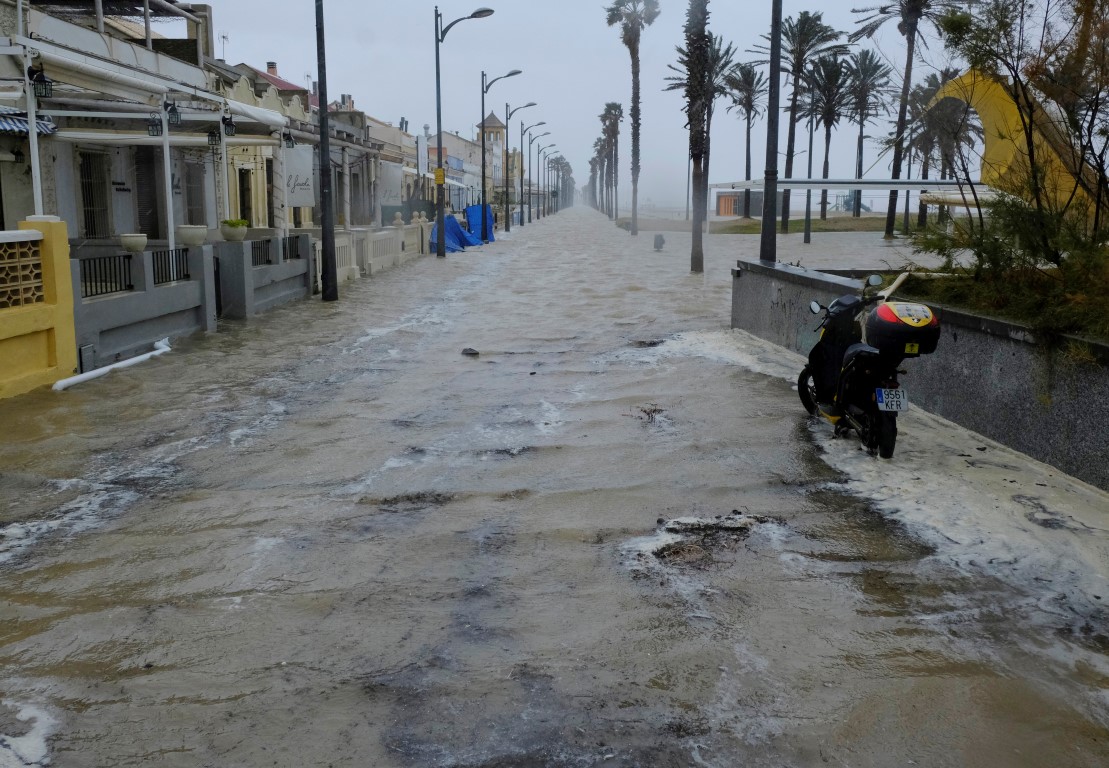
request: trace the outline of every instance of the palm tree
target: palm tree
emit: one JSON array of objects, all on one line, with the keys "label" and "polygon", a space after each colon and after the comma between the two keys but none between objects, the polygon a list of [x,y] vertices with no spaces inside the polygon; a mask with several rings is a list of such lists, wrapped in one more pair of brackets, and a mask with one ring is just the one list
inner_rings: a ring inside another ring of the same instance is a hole
[{"label": "palm tree", "polygon": [[[728,109],[735,108],[742,111],[746,120],[745,141],[745,180],[750,181],[752,172],[751,135],[753,118],[761,114],[763,108],[762,99],[768,92],[767,81],[763,73],[750,64],[739,64],[725,76],[725,85],[732,104]],[[750,208],[751,190],[747,188],[744,192],[743,217],[750,218]]]},{"label": "palm tree", "polygon": [[[781,60],[783,69],[792,80],[793,86],[788,110],[789,118],[784,176],[792,179],[796,139],[796,125],[799,118],[801,92],[804,87],[805,70],[810,61],[825,55],[846,55],[849,46],[837,42],[843,33],[823,23],[822,14],[802,11],[796,19],[789,17],[782,22],[782,41]],[[790,190],[786,187],[782,192],[781,232],[788,233]],[[754,51],[769,54],[769,45],[754,46]],[[762,35],[765,40],[769,41],[769,35]]]},{"label": "palm tree", "polygon": [[707,213],[707,186],[703,184],[707,176],[704,165],[707,149],[707,127],[708,105],[714,98],[709,79],[709,70],[712,45],[712,38],[708,30],[708,0],[690,0],[684,29],[687,57],[685,92],[687,121],[689,129],[689,150],[692,167],[693,209],[691,260],[691,272],[702,273],[704,269],[702,225]]},{"label": "palm tree", "polygon": [[[699,191],[703,194],[707,204],[711,145],[711,128],[716,98],[730,93],[726,80],[736,67],[735,60],[736,50],[732,44],[725,45],[722,39],[708,31],[709,42],[707,69],[707,96],[704,120],[705,127],[703,171],[701,181],[702,187]],[[663,90],[685,90],[688,84],[689,56],[684,48],[678,47],[678,64],[667,67],[678,74],[664,78],[671,83]]]},{"label": "palm tree", "polygon": [[[956,0],[899,0],[887,4],[858,9],[852,9],[854,13],[869,14],[858,20],[860,27],[849,35],[849,41],[855,42],[864,37],[872,37],[887,21],[896,20],[898,31],[906,38],[906,57],[893,146],[892,179],[900,179],[905,146],[904,139],[908,122],[908,108],[912,77],[912,71],[918,37],[926,45],[922,35],[921,22],[927,20],[937,29],[941,16],[948,11],[961,8],[967,2]],[[894,233],[898,196],[897,190],[890,190],[885,237],[892,238]]]},{"label": "palm tree", "polygon": [[602,136],[607,150],[606,165],[608,176],[608,187],[612,192],[611,204],[609,210],[610,218],[614,220],[618,219],[618,149],[619,125],[623,118],[623,108],[619,103],[611,102],[605,104],[604,112],[600,115],[602,125]]},{"label": "palm tree", "polygon": [[632,180],[632,213],[630,233],[634,236],[638,234],[637,221],[638,183],[640,171],[640,126],[641,122],[640,101],[640,41],[643,28],[653,23],[660,13],[658,0],[616,0],[606,9],[608,26],[621,25],[621,39],[630,52],[632,76],[631,121],[632,160],[631,170]]},{"label": "palm tree", "polygon": [[[850,102],[848,107],[851,120],[859,125],[857,144],[856,173],[855,178],[861,179],[863,174],[863,153],[865,125],[881,111],[888,112],[887,99],[887,92],[889,88],[889,79],[892,69],[881,61],[872,49],[865,49],[851,55],[846,65],[849,77],[848,88]],[[861,216],[861,190],[854,190],[853,217]]]},{"label": "palm tree", "polygon": [[[830,170],[829,163],[832,132],[844,115],[848,104],[847,73],[838,55],[825,55],[815,61],[809,73],[808,80],[810,91],[810,101],[804,112],[805,116],[812,116],[824,129],[824,145],[823,178],[828,179]],[[828,190],[824,189],[821,194],[821,219],[827,219]]]},{"label": "palm tree", "polygon": [[[909,114],[916,131],[908,150],[919,156],[921,163],[921,179],[927,179],[932,165],[938,160],[941,179],[947,179],[956,167],[956,156],[972,148],[976,140],[982,138],[983,131],[980,123],[974,119],[969,105],[957,99],[944,99],[936,104],[931,104],[939,90],[949,81],[959,76],[960,70],[953,68],[945,68],[941,72],[928,74],[923,83],[915,85],[910,95]],[[921,202],[918,211],[918,225],[923,228],[927,223],[927,205]]]}]

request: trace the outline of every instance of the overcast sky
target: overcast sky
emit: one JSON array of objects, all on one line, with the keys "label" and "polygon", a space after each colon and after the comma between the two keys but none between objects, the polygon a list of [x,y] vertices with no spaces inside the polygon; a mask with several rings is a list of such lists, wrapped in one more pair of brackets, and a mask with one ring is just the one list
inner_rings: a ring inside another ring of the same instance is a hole
[{"label": "overcast sky", "polygon": [[[452,28],[442,46],[443,128],[472,138],[481,116],[481,71],[492,79],[519,68],[524,74],[495,83],[486,97],[486,112],[495,110],[503,122],[506,101],[515,107],[534,100],[539,105],[517,112],[510,124],[512,147],[518,146],[521,117],[529,125],[543,120],[551,134],[535,143],[553,142],[571,164],[579,187],[586,183],[593,144],[600,132],[599,118],[606,102],[617,101],[630,113],[630,58],[617,29],[606,26],[605,0],[563,0],[554,4],[532,0],[440,0],[446,24],[486,4],[496,12],[488,18],[464,21]],[[351,93],[357,108],[390,123],[407,117],[410,132],[419,132],[426,123],[435,131],[434,3],[424,1],[324,0],[329,99]],[[684,207],[688,145],[681,92],[663,92],[677,46],[684,43],[685,0],[660,0],[661,15],[643,34],[641,87],[643,100],[641,206]],[[218,56],[264,68],[267,61],[276,61],[282,77],[303,84],[316,74],[315,3],[311,0],[209,0],[214,12]],[[755,46],[769,29],[771,0],[713,0],[710,4],[710,29],[743,52]],[[720,101],[714,118],[711,181],[724,182],[743,178],[743,122]],[[823,12],[825,22],[846,32],[855,28],[859,0],[784,0],[785,17],[807,10]],[[853,177],[855,152],[852,127],[844,124],[832,146],[831,176]],[[900,74],[904,57],[902,40],[891,23],[871,44]],[[626,118],[621,133],[621,203],[630,203],[630,121]],[[924,51],[913,81],[945,63],[939,42]],[[753,176],[762,176],[765,153],[765,124],[758,122],[753,140]],[[888,161],[867,147],[868,176],[889,176]],[[823,155],[818,137],[813,174],[819,176]],[[804,176],[806,159],[802,154],[796,161],[795,176]],[[883,123],[868,130],[877,136],[891,130]],[[803,150],[808,137],[799,130],[798,147]],[[783,120],[781,150],[785,149],[785,124]],[[742,60],[758,58],[744,52]]]}]

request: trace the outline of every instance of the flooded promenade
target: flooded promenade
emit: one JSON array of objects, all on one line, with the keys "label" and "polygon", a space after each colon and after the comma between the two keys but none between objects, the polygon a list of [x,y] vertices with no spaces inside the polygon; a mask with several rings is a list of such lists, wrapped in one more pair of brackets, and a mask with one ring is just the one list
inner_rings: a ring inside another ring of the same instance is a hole
[{"label": "flooded promenade", "polygon": [[924,413],[906,417],[893,462],[878,462],[808,420],[791,385],[800,359],[729,328],[730,268],[758,238],[708,237],[705,275],[689,274],[688,235],[668,233],[661,253],[646,233],[634,239],[592,210],[572,209],[515,230],[495,243],[441,260],[429,256],[373,278],[343,285],[339,303],[302,302],[174,344],[172,353],[60,393],[43,389],[0,405],[0,766],[413,766],[506,768],[520,766],[1101,766],[1109,763],[1109,591],[1109,496]]}]

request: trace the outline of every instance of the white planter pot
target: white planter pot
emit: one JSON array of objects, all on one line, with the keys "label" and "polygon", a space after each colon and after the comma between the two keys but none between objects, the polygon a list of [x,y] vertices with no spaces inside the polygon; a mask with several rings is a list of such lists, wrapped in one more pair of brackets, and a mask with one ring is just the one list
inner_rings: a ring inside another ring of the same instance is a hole
[{"label": "white planter pot", "polygon": [[246,237],[248,231],[248,227],[233,227],[222,223],[220,229],[222,237],[227,241],[232,242],[242,242]]},{"label": "white planter pot", "polygon": [[128,233],[119,235],[121,247],[125,250],[131,253],[140,253],[144,251],[147,243],[147,235],[140,233]]},{"label": "white planter pot", "polygon": [[208,228],[204,225],[180,225],[175,228],[176,241],[179,245],[190,247],[203,245],[207,238],[208,234]]}]

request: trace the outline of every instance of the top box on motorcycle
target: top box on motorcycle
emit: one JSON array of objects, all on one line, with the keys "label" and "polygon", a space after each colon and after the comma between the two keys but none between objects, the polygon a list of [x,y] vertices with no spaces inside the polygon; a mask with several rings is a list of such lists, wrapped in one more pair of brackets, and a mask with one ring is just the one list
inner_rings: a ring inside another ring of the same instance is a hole
[{"label": "top box on motorcycle", "polygon": [[937,346],[940,334],[939,321],[930,308],[922,304],[903,302],[885,302],[869,312],[866,321],[866,342],[882,353],[910,357],[933,353]]}]

